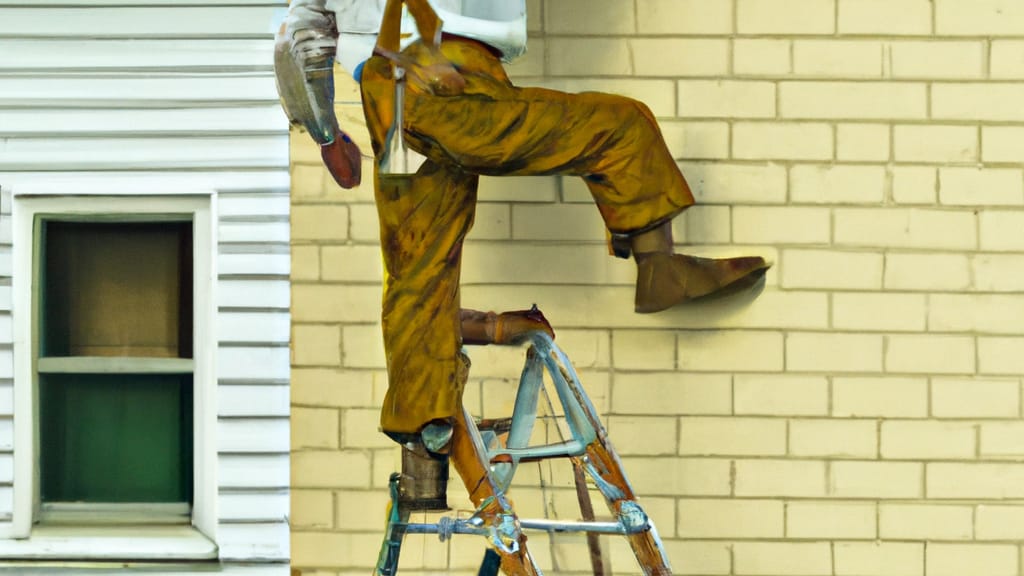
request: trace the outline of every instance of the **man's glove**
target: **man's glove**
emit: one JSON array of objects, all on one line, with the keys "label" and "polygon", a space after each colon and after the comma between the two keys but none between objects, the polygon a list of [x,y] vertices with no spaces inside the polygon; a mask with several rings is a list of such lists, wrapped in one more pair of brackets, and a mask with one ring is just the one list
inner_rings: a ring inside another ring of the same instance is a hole
[{"label": "man's glove", "polygon": [[335,135],[333,141],[320,146],[322,159],[334,179],[342,188],[349,189],[359,185],[361,178],[361,155],[358,147],[347,134],[339,130]]}]

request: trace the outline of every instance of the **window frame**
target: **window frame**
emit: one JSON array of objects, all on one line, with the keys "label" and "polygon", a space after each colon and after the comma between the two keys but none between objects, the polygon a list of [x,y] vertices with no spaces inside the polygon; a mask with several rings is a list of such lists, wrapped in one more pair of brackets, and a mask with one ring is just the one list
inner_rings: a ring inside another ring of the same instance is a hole
[{"label": "window frame", "polygon": [[[40,218],[85,221],[150,221],[168,218],[193,221],[193,500],[190,529],[170,538],[157,528],[151,532],[165,548],[164,558],[211,558],[209,547],[197,546],[196,539],[209,540],[216,558],[217,502],[217,454],[216,308],[215,287],[217,238],[216,234],[215,193],[208,191],[191,191],[185,194],[152,196],[143,194],[67,195],[16,193],[12,206],[12,326],[14,334],[14,447],[13,512],[10,525],[0,527],[0,549],[0,557],[23,556],[63,558],[68,555],[45,543],[52,537],[65,537],[58,528],[35,526],[40,514],[38,362],[38,258]],[[123,535],[110,539],[109,548],[93,538],[85,558],[106,558],[115,546],[121,558],[149,558],[154,542],[147,544],[145,530],[132,530],[138,545],[126,549]]]}]

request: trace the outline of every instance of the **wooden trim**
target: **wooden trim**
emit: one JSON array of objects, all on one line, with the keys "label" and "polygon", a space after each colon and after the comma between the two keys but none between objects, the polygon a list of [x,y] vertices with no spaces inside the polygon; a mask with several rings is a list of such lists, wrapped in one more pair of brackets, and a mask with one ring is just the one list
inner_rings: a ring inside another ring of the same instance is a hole
[{"label": "wooden trim", "polygon": [[163,358],[75,356],[71,357],[47,357],[38,359],[38,373],[127,374],[190,374],[194,372],[194,360],[189,358]]},{"label": "wooden trim", "polygon": [[197,574],[220,574],[232,576],[290,576],[290,566],[285,562],[253,564],[243,563],[232,564],[213,561],[205,562],[135,562],[128,564],[121,562],[71,561],[19,561],[4,562],[0,567],[0,575],[21,576],[53,576],[57,573],[61,576],[109,576],[114,573],[120,576],[193,576]]},{"label": "wooden trim", "polygon": [[[14,393],[15,428],[14,433],[14,505],[12,523],[0,526],[0,557],[78,558],[189,559],[215,558],[218,550],[214,544],[217,514],[216,387],[213,325],[216,312],[214,291],[216,235],[215,192],[182,189],[183,194],[171,197],[145,196],[36,196],[15,194],[12,210],[13,270],[12,284],[15,376]],[[194,373],[194,427],[195,482],[192,527],[172,538],[161,532],[150,538],[124,540],[117,534],[109,538],[82,531],[82,540],[64,539],[77,532],[58,533],[50,527],[32,527],[40,512],[38,498],[38,431],[36,365],[44,372],[89,372]],[[37,358],[34,283],[35,250],[38,245],[36,219],[41,215],[90,221],[118,218],[141,220],[168,219],[193,220],[193,326],[196,355],[191,359],[73,357],[69,358]]]},{"label": "wooden trim", "polygon": [[200,532],[187,525],[171,526],[99,526],[91,525],[69,526],[39,526],[33,529],[29,538],[18,540],[0,540],[0,557],[24,559],[123,559],[127,556],[139,560],[179,560],[212,559],[217,557],[218,547]]},{"label": "wooden trim", "polygon": [[217,366],[216,344],[217,338],[215,332],[217,312],[215,289],[218,267],[216,254],[218,243],[217,229],[219,200],[216,193],[211,193],[208,202],[194,212],[193,246],[193,356],[195,364],[194,381],[194,460],[193,525],[210,539],[217,542],[218,509]]},{"label": "wooden trim", "polygon": [[191,506],[187,503],[101,503],[58,502],[42,504],[39,516],[40,523],[47,526],[126,525],[188,525],[191,514]]},{"label": "wooden trim", "polygon": [[12,485],[13,497],[12,521],[9,527],[0,525],[0,538],[28,538],[31,532],[33,516],[38,497],[37,467],[38,439],[36,432],[36,413],[34,361],[36,353],[32,327],[38,323],[37,314],[32,293],[36,268],[33,255],[34,248],[38,243],[38,236],[34,228],[34,218],[32,212],[23,209],[19,202],[12,202],[12,278],[11,283],[14,367],[13,402],[13,414],[23,415],[14,420],[14,476]]}]

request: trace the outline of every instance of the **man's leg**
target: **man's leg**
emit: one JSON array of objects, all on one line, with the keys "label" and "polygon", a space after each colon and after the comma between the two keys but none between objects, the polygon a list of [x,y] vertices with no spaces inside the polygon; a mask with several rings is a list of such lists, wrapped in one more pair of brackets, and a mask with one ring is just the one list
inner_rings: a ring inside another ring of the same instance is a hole
[{"label": "man's leg", "polygon": [[[395,187],[375,175],[376,201],[380,224],[385,273],[382,320],[388,367],[389,385],[381,415],[383,431],[400,440],[416,436],[424,425],[435,420],[449,420],[461,411],[460,349],[459,278],[462,242],[472,225],[478,176],[434,164],[428,160],[415,177],[406,178],[403,186]],[[362,84],[364,107],[375,150],[379,151],[393,114],[393,83],[390,78],[390,64],[382,58],[373,58],[364,65]]]},{"label": "man's leg", "polygon": [[[684,301],[725,292],[761,278],[768,266],[760,257],[713,260],[672,254],[671,219],[694,202],[688,186],[666,146],[652,114],[642,103],[620,96],[597,93],[570,94],[538,88],[514,88],[496,58],[478,44],[463,39],[443,42],[442,51],[466,79],[465,91],[461,96],[442,97],[420,92],[411,86],[407,112],[406,135],[414,148],[440,163],[447,163],[467,171],[489,175],[526,175],[567,174],[583,176],[610,232],[624,240],[617,243],[623,257],[633,253],[638,262],[637,312],[654,312]],[[424,49],[415,44],[407,52]]]}]

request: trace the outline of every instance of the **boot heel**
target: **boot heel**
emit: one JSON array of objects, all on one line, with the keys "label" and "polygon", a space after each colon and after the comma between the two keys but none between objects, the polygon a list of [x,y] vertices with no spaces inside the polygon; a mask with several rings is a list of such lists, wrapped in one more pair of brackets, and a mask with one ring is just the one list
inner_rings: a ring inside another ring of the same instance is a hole
[{"label": "boot heel", "polygon": [[610,236],[609,242],[612,253],[615,257],[623,259],[629,259],[632,253],[631,237],[623,234],[618,234],[612,233]]}]

